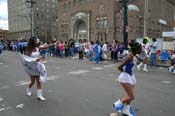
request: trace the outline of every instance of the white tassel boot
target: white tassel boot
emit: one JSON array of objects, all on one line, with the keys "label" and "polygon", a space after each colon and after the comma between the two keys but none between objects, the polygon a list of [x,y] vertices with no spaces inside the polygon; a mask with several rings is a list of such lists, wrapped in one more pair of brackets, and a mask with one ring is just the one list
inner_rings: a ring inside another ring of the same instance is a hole
[{"label": "white tassel boot", "polygon": [[148,72],[147,68],[147,64],[144,64],[143,72],[144,70],[144,72]]},{"label": "white tassel boot", "polygon": [[121,102],[120,98],[119,100],[113,103],[113,106],[118,113],[121,113],[124,106],[125,105]]},{"label": "white tassel boot", "polygon": [[137,69],[140,70],[140,69],[143,64],[142,61],[138,66],[137,64]]},{"label": "white tassel boot", "polygon": [[130,111],[131,106],[129,105],[125,105],[123,109],[123,114],[124,114],[128,116],[133,116]]},{"label": "white tassel boot", "polygon": [[46,98],[43,97],[42,93],[42,89],[38,89],[37,92],[37,99],[43,101],[47,100],[46,99]]},{"label": "white tassel boot", "polygon": [[32,95],[31,88],[27,88],[26,90],[27,94],[27,96],[31,96]]}]

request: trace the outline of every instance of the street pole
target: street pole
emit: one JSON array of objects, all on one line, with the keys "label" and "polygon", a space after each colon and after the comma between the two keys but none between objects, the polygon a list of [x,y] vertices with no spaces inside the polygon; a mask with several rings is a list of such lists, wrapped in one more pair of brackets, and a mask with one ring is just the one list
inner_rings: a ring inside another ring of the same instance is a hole
[{"label": "street pole", "polygon": [[25,2],[32,4],[30,5],[31,7],[31,37],[35,36],[35,31],[34,33],[35,26],[34,21],[35,23],[34,19],[34,15],[33,10],[34,3],[35,4],[37,3],[32,0],[29,1],[27,1]]},{"label": "street pole", "polygon": [[46,27],[47,29],[46,22],[46,16],[44,14],[44,32],[45,40],[45,44],[47,41],[47,30]]},{"label": "street pole", "polygon": [[147,23],[148,15],[147,17],[148,13],[148,0],[145,0],[145,4],[144,8],[145,6],[144,11],[144,37],[148,36],[147,35]]},{"label": "street pole", "polygon": [[124,0],[122,1],[123,5],[123,41],[125,45],[125,48],[128,49],[128,28],[129,30],[128,25],[128,1],[130,0]]}]

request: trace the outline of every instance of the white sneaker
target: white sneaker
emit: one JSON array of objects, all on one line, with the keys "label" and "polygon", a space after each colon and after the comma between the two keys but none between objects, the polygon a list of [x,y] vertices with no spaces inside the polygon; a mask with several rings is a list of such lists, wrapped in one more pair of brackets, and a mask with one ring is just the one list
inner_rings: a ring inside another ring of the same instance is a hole
[{"label": "white sneaker", "polygon": [[26,90],[28,96],[31,96],[32,95],[31,90],[32,89],[28,88]]},{"label": "white sneaker", "polygon": [[143,69],[144,72],[148,72],[148,70],[147,69]]},{"label": "white sneaker", "polygon": [[175,70],[174,69],[173,74],[175,74]]}]

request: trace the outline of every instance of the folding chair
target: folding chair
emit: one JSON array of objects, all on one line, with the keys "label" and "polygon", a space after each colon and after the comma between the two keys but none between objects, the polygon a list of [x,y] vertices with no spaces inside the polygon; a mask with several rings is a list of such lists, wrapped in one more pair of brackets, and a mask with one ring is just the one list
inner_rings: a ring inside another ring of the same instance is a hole
[{"label": "folding chair", "polygon": [[168,62],[169,64],[170,58],[170,53],[168,51],[165,51],[161,52],[161,61],[165,63],[166,62]]}]

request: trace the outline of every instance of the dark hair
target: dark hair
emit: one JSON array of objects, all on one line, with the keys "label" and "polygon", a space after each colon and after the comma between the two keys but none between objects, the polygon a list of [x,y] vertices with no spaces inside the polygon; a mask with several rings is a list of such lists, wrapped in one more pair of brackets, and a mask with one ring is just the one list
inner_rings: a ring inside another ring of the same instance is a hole
[{"label": "dark hair", "polygon": [[156,38],[152,38],[153,42],[157,41],[156,40]]},{"label": "dark hair", "polygon": [[145,44],[148,42],[147,39],[144,38],[143,41],[144,45]]},{"label": "dark hair", "polygon": [[31,54],[33,49],[36,47],[37,47],[37,43],[36,43],[38,38],[36,37],[31,37],[28,41],[27,50],[29,54]]},{"label": "dark hair", "polygon": [[130,42],[129,45],[131,47],[131,51],[134,55],[135,54],[139,51],[138,50],[141,46],[141,44],[137,42]]},{"label": "dark hair", "polygon": [[99,40],[96,40],[96,44],[99,44]]},{"label": "dark hair", "polygon": [[95,42],[91,41],[91,45],[95,44],[93,43]]}]

